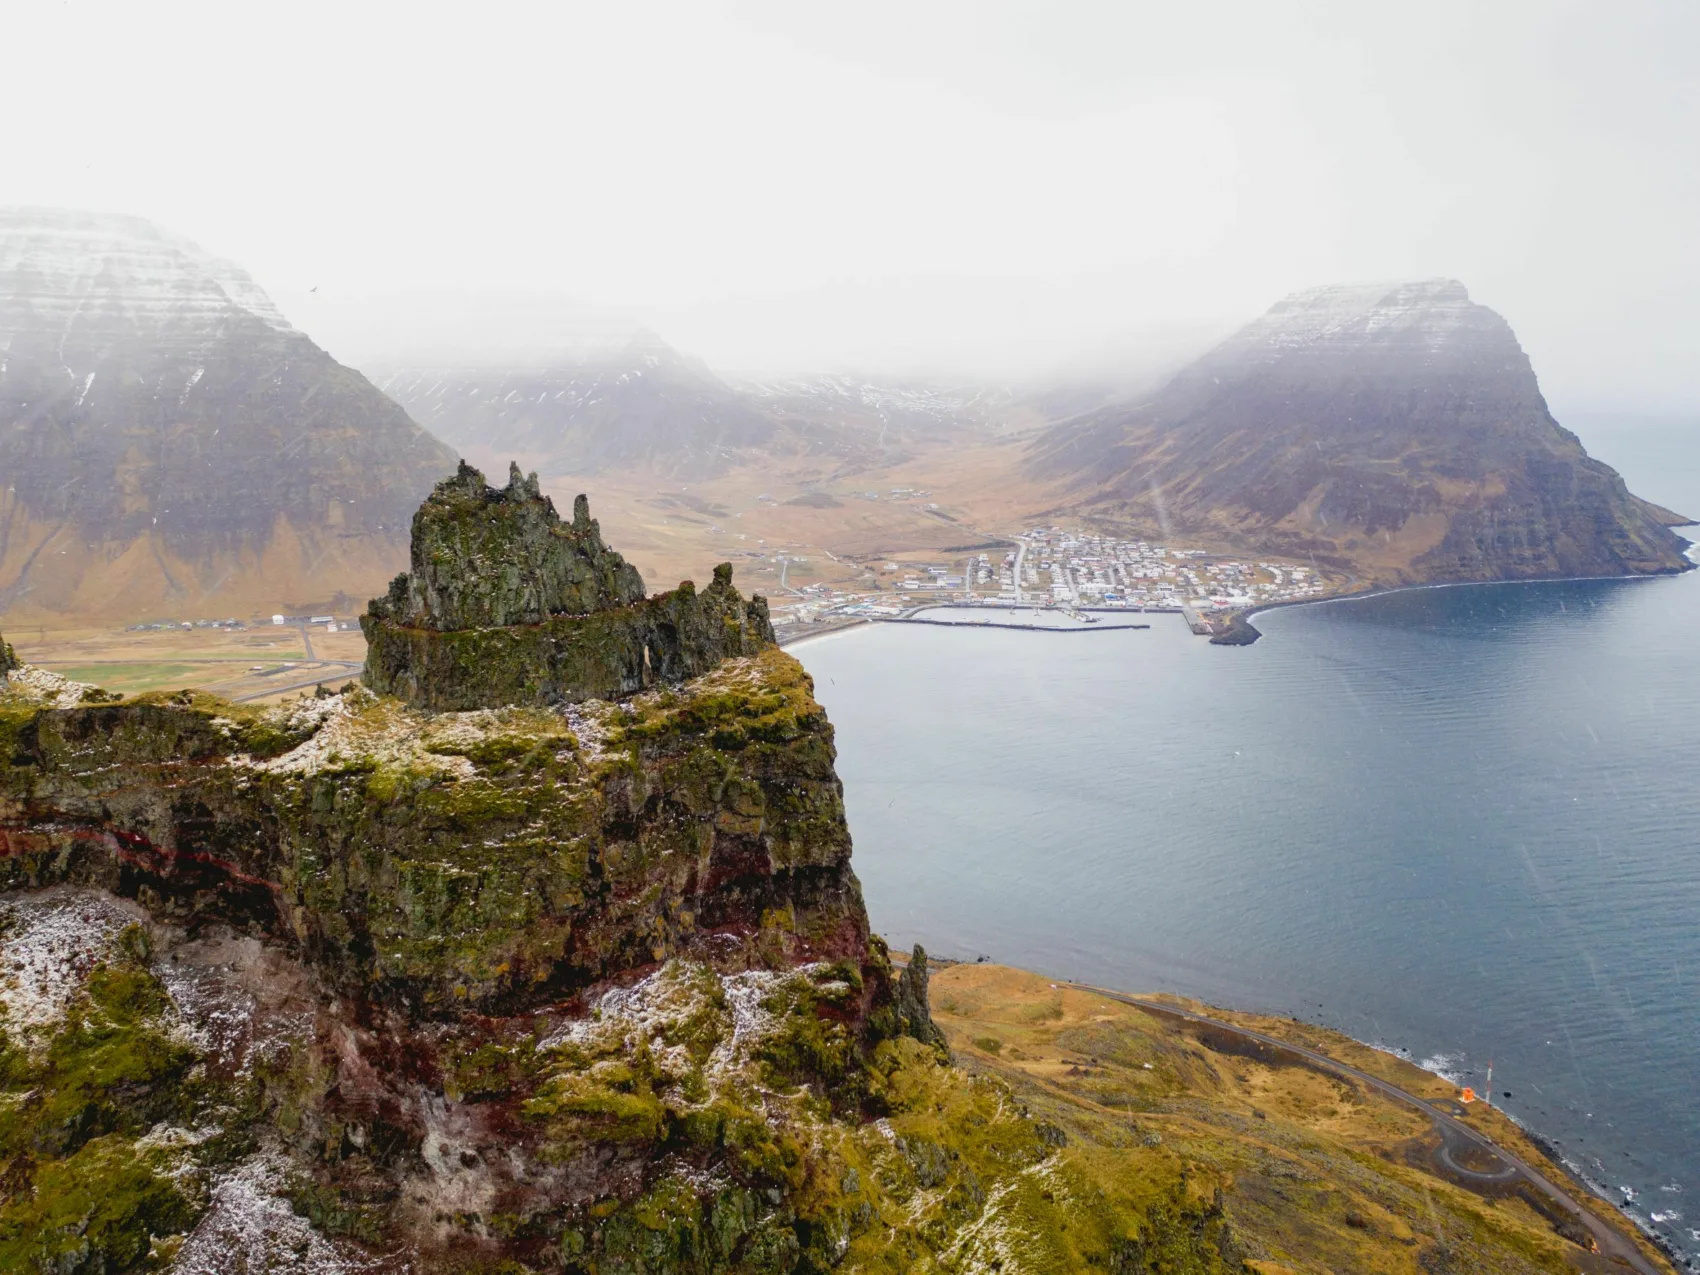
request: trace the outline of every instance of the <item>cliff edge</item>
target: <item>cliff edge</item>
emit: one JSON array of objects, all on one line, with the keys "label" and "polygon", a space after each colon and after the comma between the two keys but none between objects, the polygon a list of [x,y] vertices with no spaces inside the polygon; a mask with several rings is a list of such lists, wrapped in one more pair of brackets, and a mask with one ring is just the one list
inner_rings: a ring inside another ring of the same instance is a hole
[{"label": "cliff edge", "polygon": [[415,520],[414,569],[371,614],[382,641],[506,643],[547,663],[522,677],[507,663],[461,686],[415,663],[405,699],[356,685],[262,709],[187,690],[124,699],[26,665],[0,690],[0,1269],[8,1272],[323,1275],[790,1275],[844,1272],[1282,1272],[1299,1269],[1570,1271],[1579,1249],[1514,1200],[1501,1207],[1436,1176],[1423,1132],[1377,1108],[1341,1123],[1371,1098],[1318,1084],[1303,1068],[1266,1066],[1030,977],[999,1006],[958,966],[934,1021],[926,955],[917,947],[901,974],[867,925],[827,720],[803,668],[770,641],[729,582],[650,599],[580,506],[565,525],[518,474],[502,492],[462,469]]}]

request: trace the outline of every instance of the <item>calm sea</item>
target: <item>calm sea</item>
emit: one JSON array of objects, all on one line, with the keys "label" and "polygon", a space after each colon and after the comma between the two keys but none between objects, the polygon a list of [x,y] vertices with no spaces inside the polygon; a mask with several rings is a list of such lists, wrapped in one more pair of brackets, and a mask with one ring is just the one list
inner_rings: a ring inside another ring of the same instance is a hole
[{"label": "calm sea", "polygon": [[[860,629],[797,646],[836,727],[856,861],[875,927],[893,941],[1136,989],[1170,989],[1222,1004],[1291,1013],[1395,1049],[1479,1089],[1491,1058],[1496,1101],[1554,1144],[1587,1176],[1669,1240],[1700,1258],[1700,571],[1676,578],[1420,590],[1271,612],[1257,620],[1266,638],[1250,648],[1211,648],[1172,617],[1154,617],[1150,631],[1061,635],[887,625]],[[1700,426],[1608,424],[1582,434],[1644,494],[1700,516]]]}]

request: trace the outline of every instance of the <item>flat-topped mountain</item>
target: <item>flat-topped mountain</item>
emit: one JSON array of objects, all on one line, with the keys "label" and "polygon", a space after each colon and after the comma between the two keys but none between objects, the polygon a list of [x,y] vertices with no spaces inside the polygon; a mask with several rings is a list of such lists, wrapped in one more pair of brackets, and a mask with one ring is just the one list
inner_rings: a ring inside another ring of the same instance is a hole
[{"label": "flat-topped mountain", "polygon": [[1316,555],[1385,582],[1634,574],[1682,570],[1684,542],[1668,529],[1684,519],[1631,495],[1614,469],[1588,456],[1577,437],[1556,424],[1541,393],[1530,361],[1502,316],[1471,301],[1462,283],[1441,279],[1402,284],[1324,287],[1293,294],[1189,366],[1142,404],[1100,409],[1061,423],[1037,440],[1029,457],[1037,475],[1065,479],[1080,508],[1281,553]]},{"label": "flat-topped mountain", "polygon": [[367,592],[405,560],[410,513],[454,456],[357,372],[342,366],[291,326],[243,270],[139,218],[41,209],[0,209],[0,473],[0,610],[119,617],[188,610],[230,612]]}]

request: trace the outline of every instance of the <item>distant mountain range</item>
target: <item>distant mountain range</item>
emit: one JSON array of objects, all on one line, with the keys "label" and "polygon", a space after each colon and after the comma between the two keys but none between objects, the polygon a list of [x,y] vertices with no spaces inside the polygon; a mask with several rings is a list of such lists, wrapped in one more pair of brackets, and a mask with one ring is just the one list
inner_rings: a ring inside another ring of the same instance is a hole
[{"label": "distant mountain range", "polygon": [[410,515],[436,480],[453,471],[456,457],[359,373],[337,363],[289,324],[243,270],[139,218],[37,209],[0,209],[0,585],[0,611],[105,615],[246,614],[254,607],[325,601],[341,590],[358,599],[405,563]]},{"label": "distant mountain range", "polygon": [[550,473],[588,473],[642,467],[692,478],[718,471],[743,452],[770,444],[778,431],[775,423],[698,361],[687,358],[651,334],[639,333],[622,347],[569,357],[543,369],[462,368],[431,366],[377,370],[378,384],[427,428],[454,446],[526,457],[527,463]]},{"label": "distant mountain range", "polygon": [[1651,573],[1685,569],[1682,540],[1669,529],[1685,519],[1631,495],[1614,469],[1588,456],[1577,437],[1555,423],[1529,361],[1503,317],[1471,301],[1461,282],[1439,279],[1400,284],[1326,287],[1296,293],[1201,357],[1142,402],[1097,408],[1063,421],[1041,435],[1028,452],[1033,476],[1062,483],[1068,507],[1109,518],[1338,564],[1385,583]]},{"label": "distant mountain range", "polygon": [[999,426],[1015,403],[1006,392],[834,375],[729,382],[646,331],[621,344],[571,351],[542,368],[462,367],[428,362],[373,369],[377,384],[443,441],[481,454],[517,456],[546,474],[589,474],[638,469],[672,477],[701,478],[744,464],[810,457],[853,467],[892,462],[916,446]]},{"label": "distant mountain range", "polygon": [[1684,569],[1678,515],[1638,499],[1552,417],[1511,327],[1452,280],[1312,289],[1289,297],[1153,390],[1135,393],[1139,377],[1076,377],[1027,391],[842,375],[730,381],[646,332],[563,353],[542,367],[455,366],[440,359],[373,370],[379,384],[340,364],[293,327],[243,269],[138,218],[36,209],[0,209],[0,614],[99,617],[210,616],[367,597],[404,564],[411,513],[462,452],[559,476],[627,472],[696,480],[743,467],[777,469],[809,487],[978,439],[1015,439],[997,455],[1025,455],[1014,492],[1044,490],[1052,508],[1184,538],[1327,562],[1375,583],[1641,573]]}]

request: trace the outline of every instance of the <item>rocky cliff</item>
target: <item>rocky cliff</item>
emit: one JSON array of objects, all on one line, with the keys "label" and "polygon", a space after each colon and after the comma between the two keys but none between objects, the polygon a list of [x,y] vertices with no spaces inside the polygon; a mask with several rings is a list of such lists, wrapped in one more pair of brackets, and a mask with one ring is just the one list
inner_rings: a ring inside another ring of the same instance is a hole
[{"label": "rocky cliff", "polygon": [[1682,540],[1668,529],[1684,520],[1632,496],[1613,469],[1589,457],[1577,438],[1553,421],[1529,361],[1503,317],[1471,300],[1457,280],[1431,280],[1407,284],[1319,288],[1292,295],[1184,370],[1144,404],[1091,412],[1054,427],[1036,443],[1030,458],[1036,474],[1066,480],[1079,506],[1105,515],[1276,553],[1316,557],[1382,583],[1651,573],[1686,569]]},{"label": "rocky cliff", "polygon": [[692,582],[646,600],[640,575],[604,544],[584,496],[577,497],[572,523],[560,521],[551,501],[513,465],[506,489],[489,488],[480,472],[462,462],[458,474],[440,484],[414,517],[411,572],[395,578],[386,597],[373,599],[361,621],[369,648],[364,680],[375,690],[400,696],[416,706],[442,710],[617,698],[657,684],[703,674],[728,658],[755,653],[775,641],[764,598],[744,601],[733,587],[730,563],[715,567],[711,586],[699,593]]},{"label": "rocky cliff", "polygon": [[[869,927],[854,874],[830,727],[801,668],[767,639],[738,654],[680,631],[689,677],[651,669],[634,695],[440,713],[355,687],[261,711],[190,692],[120,698],[26,667],[0,695],[0,945],[0,1269],[48,1272],[394,1271],[755,1272],[912,1269],[914,1256],[969,1244],[992,1199],[1053,1159],[1058,1143],[996,1084],[954,1076],[929,1013],[923,954],[899,977]],[[428,500],[416,524],[416,573],[396,583],[392,612],[438,638],[551,626],[564,605],[597,617],[649,614],[649,634],[689,611],[689,595],[651,599],[580,507],[564,525],[524,478],[497,492],[465,469]],[[1218,1216],[1172,1173],[1158,1185],[1167,1237],[1207,1269],[1221,1269]],[[1055,1238],[1079,1216],[1073,1205],[1034,1194],[1018,1215]],[[925,1199],[930,1222],[901,1220]]]},{"label": "rocky cliff", "polygon": [[[187,691],[122,698],[25,666],[0,691],[0,1270],[47,1275],[286,1273],[669,1275],[996,1271],[1283,1275],[1294,1269],[1570,1271],[1577,1250],[1515,1199],[1500,1208],[1436,1176],[1422,1130],[1299,1067],[1265,1066],[1039,978],[990,1007],[971,978],[952,983],[948,1039],[931,1015],[927,959],[918,947],[899,974],[861,904],[828,721],[801,666],[767,640],[740,654],[694,645],[695,668],[621,696],[438,712],[355,686],[262,709]],[[581,508],[563,525],[518,474],[502,492],[465,470],[437,490],[416,523],[425,569],[398,582],[388,606],[436,638],[555,624],[557,604],[618,616],[654,603]]]},{"label": "rocky cliff", "polygon": [[244,271],[141,219],[41,209],[0,209],[0,450],[0,610],[119,618],[240,614],[366,592],[404,560],[409,515],[454,456],[358,373],[341,366],[290,325]]}]

